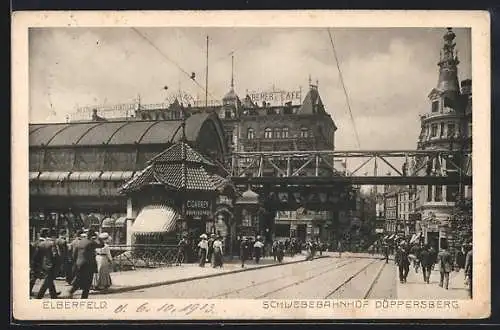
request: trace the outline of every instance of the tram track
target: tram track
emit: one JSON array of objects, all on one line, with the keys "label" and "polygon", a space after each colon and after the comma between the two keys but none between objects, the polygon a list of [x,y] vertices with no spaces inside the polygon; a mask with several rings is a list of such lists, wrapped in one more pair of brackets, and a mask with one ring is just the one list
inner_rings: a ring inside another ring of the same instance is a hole
[{"label": "tram track", "polygon": [[363,299],[369,299],[370,296],[373,290],[373,289],[378,282],[379,279],[383,271],[387,265],[388,264],[384,262],[380,268],[379,269],[374,279],[370,285],[368,289],[363,297]]},{"label": "tram track", "polygon": [[334,267],[329,267],[326,270],[319,273],[294,282],[271,291],[267,292],[266,293],[255,298],[256,299],[261,299],[265,298],[270,295],[277,292],[282,291],[289,288],[312,280],[330,272],[334,270],[340,269],[351,264],[355,263],[357,260],[348,260],[348,261],[340,264],[336,264],[336,266]]},{"label": "tram track", "polygon": [[[226,297],[231,294],[237,293],[243,290],[247,290],[248,289],[257,287],[274,282],[281,280],[290,276],[289,274],[287,274],[277,277],[264,281],[256,283],[253,283],[244,287],[228,291],[210,297],[207,299],[214,299],[219,298]],[[335,267],[330,267],[332,266],[331,264],[323,265],[309,269],[311,271],[313,271],[323,269],[327,269],[327,271],[330,271],[339,268],[339,264],[343,266],[343,265],[340,260],[338,263],[335,263]],[[319,273],[322,274],[326,272],[324,272]]]}]

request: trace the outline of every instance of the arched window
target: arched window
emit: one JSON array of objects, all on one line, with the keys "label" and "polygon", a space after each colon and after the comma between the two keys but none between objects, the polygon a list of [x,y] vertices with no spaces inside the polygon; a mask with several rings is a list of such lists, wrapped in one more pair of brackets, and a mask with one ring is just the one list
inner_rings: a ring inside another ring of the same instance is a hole
[{"label": "arched window", "polygon": [[278,139],[282,138],[281,137],[281,129],[279,128],[274,128],[274,137]]},{"label": "arched window", "polygon": [[264,133],[264,137],[268,139],[272,138],[272,129],[270,128],[265,128]]},{"label": "arched window", "polygon": [[308,132],[309,132],[308,128],[304,127],[302,127],[300,133],[300,137],[305,138],[309,137],[308,136]]},{"label": "arched window", "polygon": [[288,138],[288,135],[289,131],[288,127],[284,127],[282,130],[282,138]]},{"label": "arched window", "polygon": [[254,129],[252,128],[248,128],[247,133],[247,139],[254,139],[255,135],[254,134]]}]

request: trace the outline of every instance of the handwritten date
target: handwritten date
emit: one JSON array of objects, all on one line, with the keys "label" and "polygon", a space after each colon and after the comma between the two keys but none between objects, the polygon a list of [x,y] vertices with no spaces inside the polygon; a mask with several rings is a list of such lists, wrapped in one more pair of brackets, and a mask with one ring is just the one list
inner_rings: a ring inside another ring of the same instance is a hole
[{"label": "handwritten date", "polygon": [[213,314],[215,311],[215,304],[196,304],[178,305],[167,303],[160,305],[155,306],[149,303],[148,301],[137,306],[129,306],[129,304],[120,304],[114,309],[114,313],[118,314],[123,313],[133,312],[140,313],[167,313],[174,314],[189,315],[196,312],[206,314]]}]

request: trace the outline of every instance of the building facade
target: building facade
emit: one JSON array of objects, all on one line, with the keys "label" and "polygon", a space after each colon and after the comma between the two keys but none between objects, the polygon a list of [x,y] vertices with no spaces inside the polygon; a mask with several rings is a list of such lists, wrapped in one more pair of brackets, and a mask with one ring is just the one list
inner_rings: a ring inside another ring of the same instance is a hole
[{"label": "building facade", "polygon": [[[223,98],[221,107],[216,111],[224,124],[227,142],[231,150],[240,152],[273,151],[334,150],[334,136],[337,128],[331,116],[326,111],[318,90],[318,86],[310,83],[309,89],[303,99],[300,92],[287,92],[274,90],[261,93],[253,97],[247,94],[242,101],[236,93],[232,81],[230,90]],[[293,211],[275,212],[273,238],[296,238],[303,241],[319,239],[323,241],[332,240],[334,222],[338,222],[339,212],[334,212],[303,210]],[[262,167],[262,175],[277,177],[284,175],[272,166],[267,164]],[[318,170],[318,176],[328,176],[333,174],[331,168],[324,166]],[[300,175],[316,176],[313,163]],[[283,102],[267,102],[277,100],[282,95],[289,95]],[[257,171],[248,173],[249,176],[258,176]],[[236,165],[243,167],[248,164],[241,163]],[[293,104],[295,99],[302,102]]]},{"label": "building facade", "polygon": [[[463,79],[459,85],[458,72],[459,61],[455,47],[455,35],[450,27],[443,37],[443,44],[438,64],[439,68],[438,82],[436,87],[432,89],[428,96],[429,102],[429,111],[420,116],[421,131],[416,147],[421,150],[450,150],[457,151],[456,155],[440,162],[439,159],[417,159],[413,171],[418,175],[437,175],[460,176],[457,166],[464,173],[471,176],[472,166],[472,79]],[[416,230],[422,232],[426,242],[439,247],[444,239],[451,240],[453,235],[450,231],[450,223],[457,198],[472,198],[472,187],[460,185],[444,186],[417,186],[416,211],[421,215],[419,220],[416,224]]]},{"label": "building facade", "polygon": [[398,192],[396,187],[388,187],[384,193],[384,197],[385,229],[388,234],[396,234],[399,230],[398,226],[399,212],[399,197]]}]

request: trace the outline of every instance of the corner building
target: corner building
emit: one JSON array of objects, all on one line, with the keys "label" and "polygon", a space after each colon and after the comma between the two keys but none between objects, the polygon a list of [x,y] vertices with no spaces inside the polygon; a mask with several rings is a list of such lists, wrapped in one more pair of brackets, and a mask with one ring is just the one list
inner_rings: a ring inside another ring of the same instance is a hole
[{"label": "corner building", "polygon": [[[418,150],[451,150],[456,152],[453,156],[440,162],[437,158],[432,160],[421,158],[416,161],[415,171],[417,175],[437,175],[460,176],[454,164],[458,165],[466,175],[472,175],[472,79],[462,80],[459,86],[458,71],[459,60],[455,48],[455,35],[450,27],[443,37],[443,43],[438,64],[439,72],[437,87],[432,89],[428,96],[430,104],[428,112],[420,116],[421,130],[417,145]],[[453,241],[453,234],[450,230],[450,223],[453,209],[458,198],[472,198],[472,187],[463,185],[433,186],[429,185],[417,187],[416,211],[421,215],[420,219],[416,224],[416,231],[422,233],[426,242],[436,247],[440,247],[443,240]]]}]

